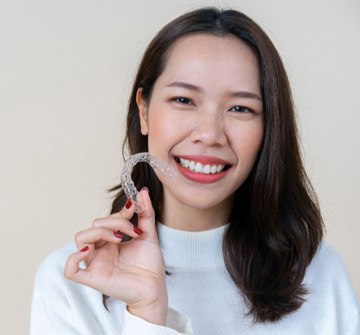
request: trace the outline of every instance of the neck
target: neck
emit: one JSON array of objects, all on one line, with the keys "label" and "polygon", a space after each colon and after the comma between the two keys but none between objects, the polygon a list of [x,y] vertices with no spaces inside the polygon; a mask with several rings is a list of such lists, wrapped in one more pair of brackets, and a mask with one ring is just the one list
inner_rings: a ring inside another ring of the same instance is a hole
[{"label": "neck", "polygon": [[162,223],[170,227],[175,229],[195,232],[200,231],[204,231],[216,228],[224,225],[229,222],[230,210],[232,202],[228,201],[228,200],[213,207],[204,209],[202,208],[196,208],[177,203],[175,204],[170,201],[166,201],[166,196],[163,203],[163,208],[161,218]]}]

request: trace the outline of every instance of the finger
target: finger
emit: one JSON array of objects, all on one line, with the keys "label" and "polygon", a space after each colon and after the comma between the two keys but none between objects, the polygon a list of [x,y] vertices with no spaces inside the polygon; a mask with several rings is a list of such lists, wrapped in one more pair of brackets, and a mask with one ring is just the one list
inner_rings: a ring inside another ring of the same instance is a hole
[{"label": "finger", "polygon": [[147,189],[143,189],[139,192],[138,196],[138,200],[141,204],[142,210],[138,215],[138,224],[141,229],[144,233],[146,232],[150,236],[158,238],[157,237],[155,222],[155,214],[151,201],[148,190]]},{"label": "finger", "polygon": [[111,215],[112,216],[117,217],[121,217],[125,219],[130,220],[133,216],[135,212],[135,207],[131,199],[127,199],[126,203],[120,211]]},{"label": "finger", "polygon": [[64,274],[65,278],[72,280],[78,283],[86,285],[93,288],[93,276],[91,272],[86,269],[81,268],[80,263],[82,262],[86,263],[86,259],[89,257],[90,251],[89,249],[82,252],[81,251],[74,253],[68,257],[64,270]]},{"label": "finger", "polygon": [[127,220],[117,216],[112,215],[105,218],[99,218],[95,220],[94,221],[91,229],[102,228],[106,228],[114,231],[118,231],[125,232],[125,233],[133,231],[134,226],[131,222]]},{"label": "finger", "polygon": [[135,238],[140,235],[136,231],[135,227],[130,223],[127,225],[119,225],[117,221],[120,221],[117,219],[109,219],[106,223],[107,227],[105,226],[99,226],[87,229],[77,233],[75,237],[76,244],[79,250],[87,246],[93,248],[96,243],[96,248],[104,244],[104,242],[116,243],[120,243],[125,234]]},{"label": "finger", "polygon": [[121,220],[125,220],[129,222],[130,220],[133,216],[135,212],[135,207],[130,199],[128,199],[126,203],[122,209],[118,212],[103,218],[98,218],[93,221],[92,225],[93,227],[102,226],[106,226],[107,221],[111,218],[119,219]]},{"label": "finger", "polygon": [[81,268],[79,264],[83,261],[85,264],[85,261],[89,254],[89,249],[86,250],[77,252],[70,255],[67,260],[64,270],[64,274],[65,278],[73,280],[80,283],[84,283],[83,282],[78,280],[82,277],[81,272],[85,272]]}]

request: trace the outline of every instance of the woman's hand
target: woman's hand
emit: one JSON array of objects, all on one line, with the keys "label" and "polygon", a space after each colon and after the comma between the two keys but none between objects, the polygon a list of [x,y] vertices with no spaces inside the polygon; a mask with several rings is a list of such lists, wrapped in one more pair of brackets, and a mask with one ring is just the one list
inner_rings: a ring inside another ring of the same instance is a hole
[{"label": "woman's hand", "polygon": [[[104,218],[95,220],[92,228],[76,233],[76,243],[79,251],[69,256],[65,268],[65,277],[79,283],[93,288],[115,299],[123,300],[127,305],[129,312],[150,322],[162,325],[165,324],[168,306],[167,293],[165,281],[165,267],[155,228],[155,216],[147,190],[142,190],[139,195],[143,210],[138,216],[138,228],[134,228],[133,224],[129,221],[134,214],[134,204],[129,208],[124,207],[120,212]],[[131,241],[120,243],[122,238],[123,234],[133,237]],[[86,265],[86,269],[81,269],[79,264],[82,260]]]}]

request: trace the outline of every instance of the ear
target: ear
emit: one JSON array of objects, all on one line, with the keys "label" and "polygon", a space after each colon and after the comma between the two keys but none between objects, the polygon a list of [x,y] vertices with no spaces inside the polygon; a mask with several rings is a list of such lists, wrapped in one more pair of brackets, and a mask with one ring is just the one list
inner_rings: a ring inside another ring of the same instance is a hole
[{"label": "ear", "polygon": [[141,131],[142,135],[148,135],[148,122],[147,118],[148,106],[146,102],[142,99],[142,88],[138,88],[137,92],[136,93],[136,102],[139,110],[140,126]]}]

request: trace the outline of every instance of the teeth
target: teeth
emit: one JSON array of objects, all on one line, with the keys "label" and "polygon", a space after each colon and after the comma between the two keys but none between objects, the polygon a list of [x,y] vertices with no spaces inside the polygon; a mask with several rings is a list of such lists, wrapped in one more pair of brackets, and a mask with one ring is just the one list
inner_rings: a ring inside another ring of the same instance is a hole
[{"label": "teeth", "polygon": [[211,170],[211,168],[209,164],[208,164],[204,166],[203,171],[204,174],[210,174]]},{"label": "teeth", "polygon": [[208,164],[204,165],[200,162],[196,162],[180,158],[179,163],[184,167],[194,172],[198,173],[209,174],[213,174],[221,172],[225,167],[226,166],[221,164],[217,165],[212,165]]},{"label": "teeth", "polygon": [[195,170],[195,172],[201,173],[203,171],[203,167],[201,163],[196,163]]}]

